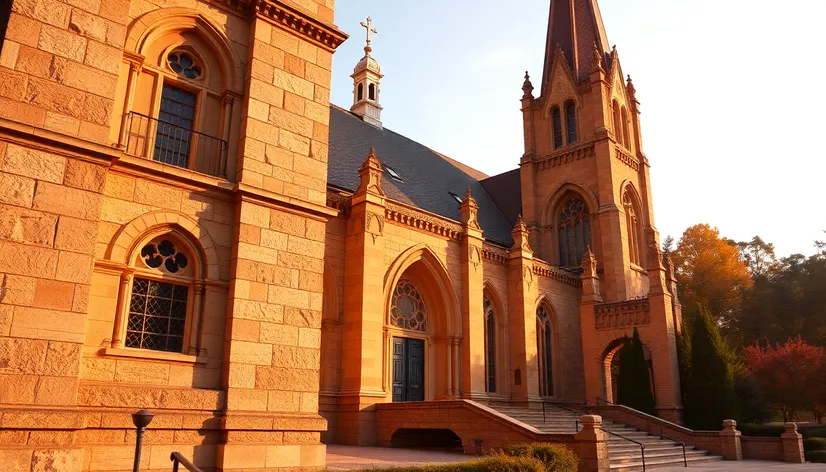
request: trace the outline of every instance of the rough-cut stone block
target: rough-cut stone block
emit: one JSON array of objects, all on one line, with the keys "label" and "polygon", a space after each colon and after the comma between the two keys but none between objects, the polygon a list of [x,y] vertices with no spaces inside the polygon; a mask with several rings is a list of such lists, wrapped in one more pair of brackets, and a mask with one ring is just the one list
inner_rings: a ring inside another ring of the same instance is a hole
[{"label": "rough-cut stone block", "polygon": [[66,311],[71,310],[73,302],[75,285],[73,283],[42,279],[38,279],[35,290],[33,305],[40,308],[47,308]]},{"label": "rough-cut stone block", "polygon": [[270,366],[272,359],[272,346],[268,344],[235,341],[230,344],[230,349],[228,361],[233,363],[250,364],[262,366]]},{"label": "rough-cut stone block", "polygon": [[0,464],[3,464],[4,472],[31,472],[31,464],[33,451],[30,449],[0,449]]},{"label": "rough-cut stone block", "polygon": [[272,323],[262,323],[260,329],[260,341],[265,343],[289,345],[294,346],[298,346],[299,331],[298,327]]},{"label": "rough-cut stone block", "polygon": [[40,377],[35,402],[44,405],[74,405],[76,401],[76,396],[78,379],[70,377]]},{"label": "rough-cut stone block", "polygon": [[52,249],[46,248],[39,248],[0,240],[0,272],[4,272],[8,274],[17,274],[29,276],[49,278],[55,276],[58,259],[58,252]]},{"label": "rough-cut stone block", "polygon": [[12,206],[0,205],[0,238],[43,246],[52,246],[54,241],[57,219],[54,215]]},{"label": "rough-cut stone block", "polygon": [[82,343],[83,339],[85,326],[85,315],[77,313],[50,310],[24,307],[16,307],[11,328],[11,336],[16,337],[60,341]]},{"label": "rough-cut stone block", "polygon": [[85,284],[89,284],[91,279],[93,260],[93,256],[61,251],[59,257],[56,278],[59,280]]},{"label": "rough-cut stone block", "polygon": [[320,364],[320,350],[301,347],[282,345],[273,345],[272,367],[280,367],[304,369],[316,369]]},{"label": "rough-cut stone block", "polygon": [[47,25],[43,25],[37,48],[77,62],[82,62],[84,57],[87,43],[86,39],[71,33],[65,30]]},{"label": "rough-cut stone block", "polygon": [[301,464],[301,446],[297,445],[272,445],[267,446],[266,463],[266,468],[282,468],[299,467]]},{"label": "rough-cut stone block", "polygon": [[68,186],[97,193],[103,192],[106,177],[106,172],[104,167],[76,159],[69,159],[66,167],[64,179],[64,184]]},{"label": "rough-cut stone block", "polygon": [[275,304],[258,302],[236,299],[235,302],[235,310],[234,317],[242,319],[262,321],[274,323],[281,323],[283,320],[283,306]]},{"label": "rough-cut stone block", "polygon": [[82,345],[75,343],[53,342],[49,342],[43,371],[45,375],[60,376],[77,376],[80,366],[81,353]]},{"label": "rough-cut stone block", "polygon": [[0,402],[10,404],[34,404],[37,386],[39,377],[34,375],[24,375],[17,374],[13,375],[0,375]]},{"label": "rough-cut stone block", "polygon": [[319,374],[317,370],[312,370],[272,367],[258,367],[256,371],[256,388],[271,390],[283,390],[305,392],[313,392],[318,390],[319,380]]},{"label": "rough-cut stone block", "polygon": [[62,183],[64,176],[64,172],[66,165],[66,158],[54,154],[23,147],[13,144],[8,144],[5,158],[2,164],[2,170],[14,174],[30,178],[56,183]]},{"label": "rough-cut stone block", "polygon": [[168,364],[149,362],[118,360],[115,375],[115,381],[133,383],[156,384],[162,385],[168,383],[169,371],[170,366]]},{"label": "rough-cut stone block", "polygon": [[93,252],[97,233],[97,226],[96,222],[63,216],[58,220],[55,242],[55,248],[88,254]]}]

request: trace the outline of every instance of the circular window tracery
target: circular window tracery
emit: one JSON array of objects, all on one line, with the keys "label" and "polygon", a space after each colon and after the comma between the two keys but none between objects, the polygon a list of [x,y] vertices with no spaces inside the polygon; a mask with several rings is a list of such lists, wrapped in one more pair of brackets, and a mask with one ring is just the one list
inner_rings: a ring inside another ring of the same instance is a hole
[{"label": "circular window tracery", "polygon": [[410,282],[406,280],[400,280],[397,284],[392,297],[391,316],[391,324],[400,328],[415,331],[426,332],[426,327],[427,317],[423,298],[415,286]]},{"label": "circular window tracery", "polygon": [[174,274],[179,272],[187,267],[189,262],[185,254],[178,251],[173,242],[167,239],[150,242],[143,247],[140,254],[143,261],[146,266],[153,269],[159,269]]},{"label": "circular window tracery", "polygon": [[195,80],[201,78],[203,74],[203,70],[202,67],[191,54],[185,51],[175,50],[168,55],[167,60],[170,69],[180,76],[189,79]]}]

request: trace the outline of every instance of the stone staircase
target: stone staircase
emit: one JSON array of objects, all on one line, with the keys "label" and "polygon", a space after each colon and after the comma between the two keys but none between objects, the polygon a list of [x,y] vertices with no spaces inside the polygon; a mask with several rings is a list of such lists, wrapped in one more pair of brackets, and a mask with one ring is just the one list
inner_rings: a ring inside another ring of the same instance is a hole
[{"label": "stone staircase", "polygon": [[[629,439],[642,443],[645,447],[645,468],[684,466],[683,449],[680,443],[658,437],[628,426],[614,423],[604,419],[603,426],[604,431],[619,434],[628,440],[609,433],[608,446],[611,470],[618,472],[634,472],[644,470],[640,446]],[[546,403],[544,415],[542,409],[532,409],[509,406],[491,406],[498,412],[549,434],[571,434],[576,432],[578,418],[584,413],[580,411],[570,410]],[[705,451],[700,450],[686,444],[685,459],[689,466],[698,462],[723,460],[718,456],[713,456]]]}]

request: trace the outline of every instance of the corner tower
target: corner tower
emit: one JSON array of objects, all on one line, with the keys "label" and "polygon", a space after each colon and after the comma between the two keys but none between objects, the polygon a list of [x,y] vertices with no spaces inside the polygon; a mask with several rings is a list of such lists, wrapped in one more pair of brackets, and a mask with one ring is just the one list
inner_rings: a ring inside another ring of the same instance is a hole
[{"label": "corner tower", "polygon": [[[525,152],[520,163],[523,214],[537,258],[579,272],[585,259],[595,260],[597,265],[588,281],[599,291],[581,302],[581,320],[586,369],[586,401],[594,402],[599,397],[611,399],[610,358],[615,341],[638,327],[650,351],[654,375],[658,382],[656,395],[658,412],[670,420],[680,419],[681,409],[676,357],[675,333],[679,328],[679,306],[667,283],[654,222],[648,160],[642,150],[639,120],[639,107],[632,82],[624,78],[616,48],[610,49],[597,0],[552,0],[550,8],[545,60],[539,97],[534,97],[534,85],[526,74],[522,100]],[[600,314],[606,310],[611,313],[628,311],[628,316],[602,318]]]},{"label": "corner tower", "polygon": [[372,57],[371,34],[378,34],[372,23],[372,19],[368,17],[366,21],[360,24],[367,30],[366,45],[364,49],[365,55],[356,66],[352,77],[354,81],[354,101],[350,111],[360,116],[364,121],[382,129],[381,115],[382,107],[379,100],[380,92],[380,81],[383,77],[378,62]]}]

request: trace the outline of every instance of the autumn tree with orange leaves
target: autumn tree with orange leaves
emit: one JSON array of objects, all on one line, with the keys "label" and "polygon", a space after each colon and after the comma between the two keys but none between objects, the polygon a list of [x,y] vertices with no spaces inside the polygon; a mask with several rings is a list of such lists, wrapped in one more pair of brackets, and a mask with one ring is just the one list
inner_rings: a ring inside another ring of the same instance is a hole
[{"label": "autumn tree with orange leaves", "polygon": [[735,317],[741,303],[744,290],[750,288],[753,282],[747,264],[741,259],[738,247],[720,236],[719,230],[707,224],[699,224],[686,229],[671,255],[673,260],[680,290],[679,297],[689,316],[699,304],[704,305],[717,317],[717,321],[724,327],[728,326]]}]

